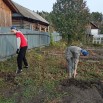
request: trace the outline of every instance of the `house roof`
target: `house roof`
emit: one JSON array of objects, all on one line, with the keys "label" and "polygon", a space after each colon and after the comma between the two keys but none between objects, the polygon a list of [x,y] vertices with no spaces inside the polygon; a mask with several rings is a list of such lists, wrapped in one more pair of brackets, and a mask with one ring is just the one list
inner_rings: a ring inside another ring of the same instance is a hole
[{"label": "house roof", "polygon": [[92,22],[89,23],[94,27],[98,29],[98,26],[95,26],[97,25]]},{"label": "house roof", "polygon": [[11,1],[12,0],[3,0],[4,3],[9,7],[11,11],[15,13],[15,12],[19,12],[18,11],[17,9]]},{"label": "house roof", "polygon": [[22,6],[18,4],[13,1],[12,2],[18,10],[23,17],[24,15],[24,17],[36,20],[47,24],[48,26],[49,24],[49,22],[47,21],[42,17],[35,12]]}]

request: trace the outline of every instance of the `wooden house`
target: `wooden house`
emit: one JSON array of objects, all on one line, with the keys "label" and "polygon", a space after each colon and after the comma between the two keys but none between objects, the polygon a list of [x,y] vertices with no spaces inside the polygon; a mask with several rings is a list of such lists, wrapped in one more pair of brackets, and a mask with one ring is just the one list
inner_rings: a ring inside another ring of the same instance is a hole
[{"label": "wooden house", "polygon": [[94,35],[93,36],[98,34],[99,32],[99,30],[98,25],[97,27],[94,23],[90,22],[87,26],[87,28],[86,33],[90,35]]},{"label": "wooden house", "polygon": [[12,13],[14,13],[18,11],[10,0],[0,0],[0,27],[7,27],[12,25]]},{"label": "wooden house", "polygon": [[99,44],[103,43],[103,34],[100,34],[99,31],[100,31],[98,27],[98,25],[97,27],[94,23],[90,22],[87,26],[86,34],[87,42],[89,42],[90,44],[90,42],[94,44]]},{"label": "wooden house", "polygon": [[0,0],[0,27],[10,27],[12,25],[16,26],[18,29],[24,29],[35,30],[39,31],[48,32],[49,30],[49,24],[46,20],[36,13],[35,12],[28,9],[10,0]]},{"label": "wooden house", "polygon": [[49,31],[49,24],[46,20],[36,13],[35,12],[28,9],[12,1],[12,2],[18,10],[19,12],[20,13],[16,12],[18,13],[13,13],[13,19],[12,17],[13,22],[13,26],[14,24],[17,28],[28,29],[32,30],[45,31],[45,32]]}]

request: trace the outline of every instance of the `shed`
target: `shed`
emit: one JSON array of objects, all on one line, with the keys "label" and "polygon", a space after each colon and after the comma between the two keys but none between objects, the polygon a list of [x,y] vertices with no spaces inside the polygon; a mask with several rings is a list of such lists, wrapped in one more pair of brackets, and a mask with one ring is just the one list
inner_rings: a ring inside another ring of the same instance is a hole
[{"label": "shed", "polygon": [[98,34],[99,33],[99,29],[98,26],[91,22],[87,25],[86,30],[86,34],[93,35],[93,36]]}]

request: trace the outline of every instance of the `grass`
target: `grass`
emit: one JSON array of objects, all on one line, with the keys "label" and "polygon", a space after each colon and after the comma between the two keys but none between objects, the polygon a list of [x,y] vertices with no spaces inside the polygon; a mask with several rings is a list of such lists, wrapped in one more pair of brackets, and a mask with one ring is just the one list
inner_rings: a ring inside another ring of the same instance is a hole
[{"label": "grass", "polygon": [[[39,48],[41,49],[38,48],[30,50],[27,54],[27,58],[30,66],[31,67],[27,70],[23,68],[23,72],[20,74],[19,75],[15,74],[16,66],[16,57],[12,57],[12,58],[7,60],[7,61],[0,62],[0,103],[34,103],[32,102],[39,103],[56,103],[56,101],[60,101],[63,96],[70,95],[66,91],[62,91],[60,85],[61,82],[68,78],[68,75],[66,71],[66,62],[63,54],[66,46],[64,42],[60,42],[51,47]],[[81,62],[81,64],[79,63],[78,67],[78,71],[79,77],[78,75],[77,80],[92,80],[103,79],[102,69],[98,67],[98,65],[91,63],[92,64],[85,62]],[[59,52],[61,56],[56,55],[54,54],[59,54]],[[100,64],[103,64],[101,61]]]}]

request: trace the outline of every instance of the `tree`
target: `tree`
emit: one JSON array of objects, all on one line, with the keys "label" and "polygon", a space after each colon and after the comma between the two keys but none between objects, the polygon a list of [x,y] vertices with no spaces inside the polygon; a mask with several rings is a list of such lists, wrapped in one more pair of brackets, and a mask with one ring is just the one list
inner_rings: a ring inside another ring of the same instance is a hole
[{"label": "tree", "polygon": [[53,10],[51,15],[52,19],[52,20],[55,25],[56,30],[60,32],[63,36],[63,38],[68,38],[68,41],[81,39],[85,31],[85,27],[89,19],[89,10],[86,6],[86,2],[85,2],[82,0],[57,0],[57,1],[53,6]]},{"label": "tree", "polygon": [[37,15],[38,14],[42,17],[49,22],[49,29],[51,33],[54,29],[54,26],[52,22],[51,15],[52,14],[44,11],[41,12],[37,11]]},{"label": "tree", "polygon": [[103,17],[102,13],[96,12],[92,12],[90,15],[90,20],[93,22],[101,22],[102,21],[102,17]]},{"label": "tree", "polygon": [[90,15],[90,20],[98,26],[100,30],[100,33],[103,34],[103,14],[98,12],[92,12]]}]

